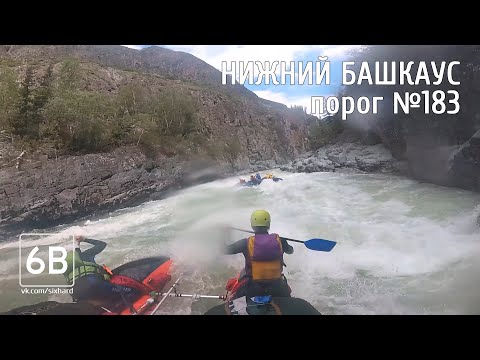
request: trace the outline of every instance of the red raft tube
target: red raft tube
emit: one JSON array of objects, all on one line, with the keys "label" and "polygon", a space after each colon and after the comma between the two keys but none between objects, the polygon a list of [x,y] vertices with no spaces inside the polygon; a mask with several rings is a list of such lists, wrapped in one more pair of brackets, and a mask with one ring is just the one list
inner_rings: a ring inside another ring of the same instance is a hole
[{"label": "red raft tube", "polygon": [[130,301],[127,305],[124,301],[114,304],[108,308],[103,308],[107,311],[102,315],[149,315],[154,310],[167,283],[171,281],[170,271],[173,261],[167,257],[153,257],[138,260],[127,263],[111,271],[112,275],[110,282],[117,285],[131,287],[138,291],[140,295],[134,301]]}]

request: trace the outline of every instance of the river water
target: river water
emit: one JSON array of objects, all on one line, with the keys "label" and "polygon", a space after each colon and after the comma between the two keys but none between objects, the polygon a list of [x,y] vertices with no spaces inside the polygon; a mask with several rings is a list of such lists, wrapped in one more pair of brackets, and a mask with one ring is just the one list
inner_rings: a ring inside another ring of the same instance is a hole
[{"label": "river water", "polygon": [[[256,209],[267,209],[272,217],[271,231],[286,237],[299,239],[322,238],[337,241],[336,247],[329,253],[313,251],[298,243],[291,243],[295,249],[294,255],[285,255],[285,274],[293,291],[292,295],[307,300],[324,314],[480,314],[480,231],[475,220],[480,208],[480,194],[462,190],[437,186],[401,177],[379,174],[331,173],[294,174],[274,171],[285,180],[276,183],[266,179],[259,187],[245,188],[237,186],[238,177],[225,179],[185,189],[165,199],[146,203],[137,207],[120,210],[103,217],[60,226],[47,232],[79,233],[108,242],[108,246],[96,259],[112,268],[131,260],[154,255],[169,255],[174,261],[173,278],[185,274],[179,286],[179,292],[209,295],[223,295],[226,281],[240,270],[243,264],[243,255],[221,255],[221,246],[248,235],[238,231],[225,232],[224,226],[229,225],[249,230],[249,214]],[[42,295],[22,294],[19,287],[18,240],[0,244],[0,311],[46,300],[70,301],[69,295]],[[168,298],[159,310],[159,314],[201,314],[222,301],[207,299]]]}]

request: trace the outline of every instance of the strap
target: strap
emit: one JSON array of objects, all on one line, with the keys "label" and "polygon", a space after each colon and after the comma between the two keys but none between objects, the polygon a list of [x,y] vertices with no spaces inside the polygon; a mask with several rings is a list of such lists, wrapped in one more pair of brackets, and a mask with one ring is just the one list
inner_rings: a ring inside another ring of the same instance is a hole
[{"label": "strap", "polygon": [[103,269],[111,276],[113,276],[113,272],[104,264],[103,265]]},{"label": "strap", "polygon": [[283,253],[283,247],[281,239],[279,235],[278,234],[274,234],[277,236],[275,236],[277,241],[279,244],[282,255]]},{"label": "strap", "polygon": [[276,313],[276,315],[282,315],[282,313],[279,307],[273,300],[274,299],[272,299],[269,304],[270,305],[273,307]]},{"label": "strap", "polygon": [[[282,315],[282,312],[278,305],[272,300],[269,302],[261,305],[268,306],[272,306],[275,312],[275,315]],[[230,309],[229,302],[227,301],[224,306],[225,311],[226,315],[233,315]]]},{"label": "strap", "polygon": [[230,314],[235,315],[250,315],[247,311],[248,304],[247,303],[247,298],[248,297],[245,296],[238,298],[228,302],[227,305]]}]

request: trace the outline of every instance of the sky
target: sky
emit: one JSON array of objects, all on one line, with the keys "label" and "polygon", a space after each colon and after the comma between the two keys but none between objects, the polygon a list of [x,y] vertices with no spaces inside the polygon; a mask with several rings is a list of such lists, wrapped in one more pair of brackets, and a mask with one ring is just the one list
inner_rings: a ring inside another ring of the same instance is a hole
[{"label": "sky", "polygon": [[[260,97],[290,106],[299,105],[306,108],[307,113],[312,113],[311,102],[311,96],[335,96],[340,91],[342,63],[347,51],[355,51],[361,45],[123,45],[133,49],[140,49],[151,46],[160,46],[173,50],[187,52],[206,62],[222,72],[222,62],[226,62],[228,68],[225,70],[231,69],[232,64],[240,68],[239,60],[245,63],[260,61],[263,67],[268,60],[272,66],[274,61],[285,62],[287,71],[292,60],[294,62],[295,76],[292,85],[290,76],[286,75],[286,84],[275,85],[270,76],[270,83],[266,84],[266,76],[261,76],[260,84],[256,84],[260,73],[258,67],[254,64],[254,83],[244,82],[243,85]],[[330,64],[330,85],[325,84],[325,80],[319,85],[308,85],[306,81],[302,84],[298,76],[298,70],[304,69],[307,62],[313,62],[313,70],[319,56],[327,57]],[[282,70],[278,62],[275,73],[275,79],[281,80]]]}]

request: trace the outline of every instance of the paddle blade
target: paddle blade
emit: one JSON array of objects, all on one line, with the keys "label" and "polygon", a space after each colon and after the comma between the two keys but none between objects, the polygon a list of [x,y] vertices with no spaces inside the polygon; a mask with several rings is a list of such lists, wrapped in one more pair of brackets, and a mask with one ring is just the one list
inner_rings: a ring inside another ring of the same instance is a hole
[{"label": "paddle blade", "polygon": [[317,251],[320,251],[329,252],[335,247],[336,243],[335,241],[328,240],[322,239],[318,239],[314,238],[316,239],[311,239],[304,242],[305,246],[309,249]]}]

